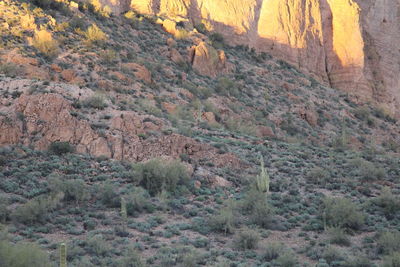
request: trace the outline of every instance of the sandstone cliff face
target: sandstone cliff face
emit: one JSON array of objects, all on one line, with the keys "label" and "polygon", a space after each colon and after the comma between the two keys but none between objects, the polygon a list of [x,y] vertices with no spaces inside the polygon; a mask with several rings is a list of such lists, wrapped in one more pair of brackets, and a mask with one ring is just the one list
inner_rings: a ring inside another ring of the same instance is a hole
[{"label": "sandstone cliff face", "polygon": [[[126,9],[132,8],[140,13],[158,15],[178,20],[187,19],[195,24],[204,23],[209,30],[222,33],[229,44],[243,44],[277,56],[293,64],[298,68],[335,87],[352,93],[362,101],[374,100],[385,105],[392,112],[399,116],[400,94],[400,63],[400,51],[397,47],[400,40],[400,2],[396,0],[245,0],[131,0],[129,4],[123,4]],[[111,0],[104,0],[104,2],[116,2]]]}]

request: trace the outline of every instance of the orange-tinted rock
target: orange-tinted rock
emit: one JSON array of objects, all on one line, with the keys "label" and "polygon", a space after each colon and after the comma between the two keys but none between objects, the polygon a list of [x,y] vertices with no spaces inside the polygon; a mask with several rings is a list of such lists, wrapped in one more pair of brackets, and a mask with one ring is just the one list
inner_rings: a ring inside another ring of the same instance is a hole
[{"label": "orange-tinted rock", "polygon": [[57,64],[53,64],[50,66],[52,70],[58,73],[62,72],[62,68],[58,65]]},{"label": "orange-tinted rock", "polygon": [[170,114],[172,114],[176,112],[177,105],[172,103],[167,102],[163,102],[162,105],[163,109],[164,109]]},{"label": "orange-tinted rock", "polygon": [[260,137],[274,137],[275,135],[271,127],[263,126],[258,126],[256,132],[257,136]]},{"label": "orange-tinted rock", "polygon": [[184,58],[183,57],[176,49],[172,48],[169,53],[169,56],[173,62],[178,63],[184,62]]},{"label": "orange-tinted rock", "polygon": [[145,67],[136,63],[124,63],[122,66],[133,72],[136,78],[144,81],[148,83],[151,83],[152,81],[152,76],[150,71]]},{"label": "orange-tinted rock", "polygon": [[213,124],[217,123],[215,117],[214,113],[212,112],[203,112],[201,117],[203,117],[201,118],[209,123]]},{"label": "orange-tinted rock", "polygon": [[76,78],[76,72],[74,70],[70,69],[66,69],[61,72],[61,76],[65,81],[70,82]]},{"label": "orange-tinted rock", "polygon": [[224,51],[220,50],[218,51],[213,47],[205,42],[201,42],[200,44],[191,48],[189,52],[190,61],[192,65],[193,69],[195,69],[199,74],[207,76],[214,77],[220,74],[229,72],[229,70],[226,58]]}]

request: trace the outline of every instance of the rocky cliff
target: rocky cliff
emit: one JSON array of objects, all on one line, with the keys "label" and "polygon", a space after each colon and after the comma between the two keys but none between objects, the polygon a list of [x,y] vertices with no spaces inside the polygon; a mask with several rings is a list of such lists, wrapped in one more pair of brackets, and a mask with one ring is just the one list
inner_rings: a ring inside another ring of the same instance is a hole
[{"label": "rocky cliff", "polygon": [[363,102],[373,100],[384,105],[392,113],[399,113],[400,95],[400,77],[396,74],[400,72],[400,51],[397,46],[400,39],[400,2],[396,0],[290,0],[223,0],[219,1],[207,0],[140,0],[122,1],[118,10],[116,1],[104,0],[103,4],[109,3],[117,13],[130,9],[146,14],[157,15],[178,21],[188,21],[196,25],[203,23],[208,30],[221,33],[230,44],[235,45],[242,44],[279,57],[336,88],[342,89],[353,94]]}]

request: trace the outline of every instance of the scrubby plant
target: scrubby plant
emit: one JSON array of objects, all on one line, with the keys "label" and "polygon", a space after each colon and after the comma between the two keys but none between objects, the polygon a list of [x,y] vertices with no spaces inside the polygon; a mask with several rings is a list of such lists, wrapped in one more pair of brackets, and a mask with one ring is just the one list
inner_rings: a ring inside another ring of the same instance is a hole
[{"label": "scrubby plant", "polygon": [[400,252],[397,252],[385,257],[383,263],[383,267],[399,267],[400,265]]},{"label": "scrubby plant", "polygon": [[258,232],[249,228],[246,227],[237,232],[234,238],[234,244],[237,249],[244,250],[248,250],[257,248],[258,243],[260,239],[260,236]]},{"label": "scrubby plant", "polygon": [[218,214],[214,215],[209,219],[209,223],[208,223],[212,231],[221,232],[225,234],[232,234],[234,231],[238,223],[238,218],[236,209],[235,204],[232,200],[228,200],[224,206],[219,210]]},{"label": "scrubby plant", "polygon": [[107,35],[95,24],[90,25],[88,28],[84,33],[84,37],[85,37],[88,44],[96,44],[100,45],[101,44],[107,40]]},{"label": "scrubby plant", "polygon": [[378,251],[383,254],[390,254],[394,252],[399,252],[400,250],[400,232],[398,231],[386,231],[381,234],[378,239],[377,242]]},{"label": "scrubby plant", "polygon": [[373,201],[374,203],[382,208],[384,212],[385,216],[390,218],[394,216],[400,209],[400,199],[394,195],[389,187],[383,187],[381,191],[379,196],[375,199]]},{"label": "scrubby plant", "polygon": [[116,207],[120,206],[120,198],[117,192],[117,190],[111,183],[107,183],[99,190],[100,198],[103,204],[109,207]]},{"label": "scrubby plant", "polygon": [[322,185],[324,185],[326,182],[328,178],[329,174],[327,171],[319,167],[315,167],[310,170],[306,176],[307,182],[309,182],[313,184]]},{"label": "scrubby plant", "polygon": [[17,244],[12,244],[8,241],[2,240],[0,243],[0,266],[9,267],[48,267],[52,266],[49,260],[49,255],[41,249],[36,245],[27,243]]},{"label": "scrubby plant", "polygon": [[355,203],[353,203],[350,199],[344,198],[338,198],[326,197],[323,203],[323,213],[326,220],[326,223],[328,226],[344,228],[356,230],[360,228],[364,222],[364,216]]},{"label": "scrubby plant", "polygon": [[87,240],[87,244],[92,254],[96,255],[97,256],[104,256],[111,252],[110,251],[111,249],[109,244],[105,239],[102,234],[97,234],[91,237]]},{"label": "scrubby plant", "polygon": [[281,243],[273,242],[271,243],[270,243],[262,249],[261,258],[266,261],[271,261],[277,259],[284,250],[283,246]]},{"label": "scrubby plant", "polygon": [[106,100],[104,95],[100,94],[96,94],[92,96],[85,99],[83,103],[85,107],[94,108],[101,110],[105,109],[107,106]]},{"label": "scrubby plant", "polygon": [[52,192],[56,194],[62,192],[64,195],[64,200],[69,201],[73,201],[77,204],[81,203],[86,200],[88,199],[89,195],[86,184],[83,180],[79,179],[67,180],[61,180],[60,177],[56,176],[56,177],[51,176],[49,180],[49,187],[51,191]]},{"label": "scrubby plant", "polygon": [[52,58],[56,56],[59,52],[59,45],[57,41],[53,39],[52,34],[46,30],[38,30],[40,31],[35,31],[35,34],[31,42],[32,45],[48,58]]},{"label": "scrubby plant", "polygon": [[330,243],[339,245],[348,246],[350,245],[350,240],[346,233],[344,229],[337,227],[331,227],[327,229],[328,234]]},{"label": "scrubby plant", "polygon": [[245,194],[244,198],[240,201],[241,209],[244,214],[249,216],[251,223],[258,225],[264,228],[268,228],[271,225],[273,213],[273,208],[269,205],[267,201],[266,194],[256,189],[254,184]]},{"label": "scrubby plant", "polygon": [[296,266],[296,265],[298,262],[298,260],[296,256],[293,252],[288,250],[279,256],[276,260],[276,262],[280,265],[278,266],[285,267],[291,267]]},{"label": "scrubby plant", "polygon": [[134,182],[142,186],[147,189],[150,195],[154,196],[159,193],[164,189],[171,193],[177,192],[179,186],[187,186],[189,181],[189,176],[186,168],[184,164],[176,160],[165,160],[160,158],[156,158],[143,163],[134,164],[133,167],[135,173]]},{"label": "scrubby plant", "polygon": [[20,69],[17,64],[11,63],[3,63],[1,64],[0,65],[0,73],[1,73],[7,76],[13,77],[17,76],[20,70]]},{"label": "scrubby plant", "polygon": [[60,155],[73,152],[75,151],[75,148],[68,142],[67,142],[56,141],[51,143],[48,150],[52,153],[58,155]]},{"label": "scrubby plant", "polygon": [[150,197],[148,192],[144,189],[140,187],[135,187],[132,192],[132,193],[125,197],[126,201],[127,214],[131,216],[136,214],[134,213],[138,212],[142,212],[146,210],[146,211],[151,212],[154,208],[154,206],[149,199]]},{"label": "scrubby plant", "polygon": [[40,196],[31,200],[26,203],[19,206],[14,210],[11,216],[14,220],[20,223],[28,224],[32,224],[40,222],[44,222],[48,217],[48,213],[52,211],[58,207],[63,197],[63,194],[58,194],[53,196]]}]

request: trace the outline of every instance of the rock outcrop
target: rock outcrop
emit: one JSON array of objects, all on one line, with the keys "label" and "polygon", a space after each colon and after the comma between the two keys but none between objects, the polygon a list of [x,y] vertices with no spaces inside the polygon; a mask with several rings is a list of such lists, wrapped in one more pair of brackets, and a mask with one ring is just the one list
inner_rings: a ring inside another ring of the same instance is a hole
[{"label": "rock outcrop", "polygon": [[[356,96],[361,102],[372,100],[385,105],[394,115],[400,116],[399,108],[400,104],[400,52],[398,45],[400,38],[400,2],[395,0],[243,0],[131,0],[129,4],[125,2],[122,9],[132,9],[140,13],[158,15],[175,21],[189,20],[193,25],[204,24],[208,30],[221,33],[230,44],[235,45],[240,44],[255,48],[259,51],[270,53],[287,61],[333,87],[344,90]],[[103,2],[116,2],[109,0],[104,0]]]},{"label": "rock outcrop", "polygon": [[193,46],[190,50],[189,54],[190,62],[194,70],[196,70],[199,74],[214,77],[219,74],[229,72],[230,68],[228,65],[225,54],[223,50],[216,50],[213,46],[209,45],[202,41],[199,45]]},{"label": "rock outcrop", "polygon": [[[59,141],[68,142],[73,145],[78,153],[83,153],[95,156],[104,156],[120,160],[142,161],[157,157],[165,156],[177,158],[184,153],[194,160],[208,159],[218,166],[230,166],[236,168],[242,164],[237,157],[231,154],[218,154],[216,149],[208,145],[198,143],[191,138],[176,134],[170,134],[152,137],[147,133],[154,132],[161,132],[163,124],[161,120],[147,116],[141,116],[131,111],[124,111],[108,110],[114,115],[107,124],[104,131],[97,131],[95,125],[87,120],[81,119],[74,115],[76,111],[68,100],[56,93],[29,95],[24,93],[11,105],[7,104],[8,99],[3,99],[5,103],[0,103],[1,110],[0,123],[0,146],[21,144],[41,150],[46,150],[52,142]],[[15,84],[19,89],[21,84]]]}]

